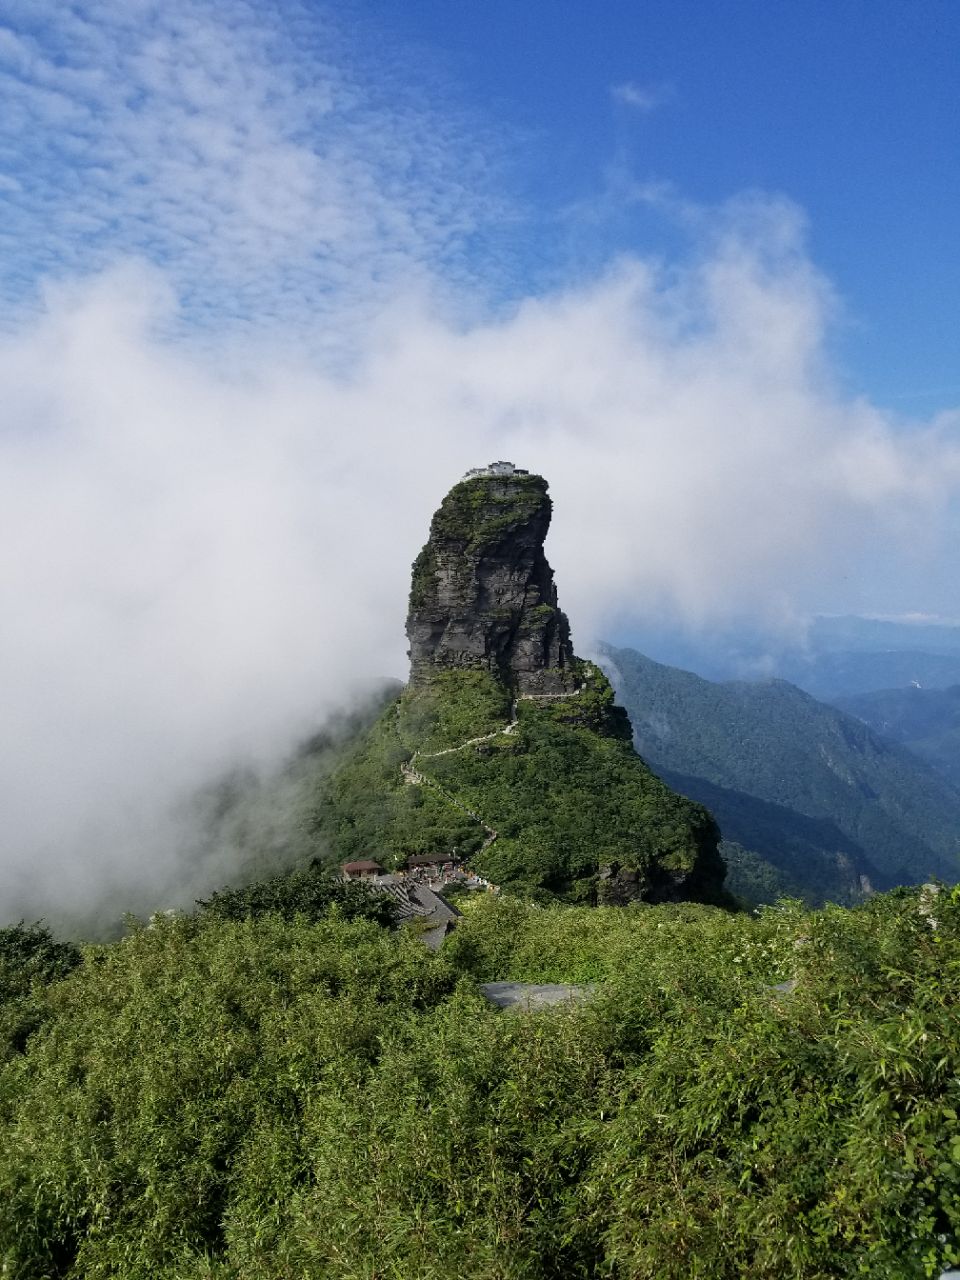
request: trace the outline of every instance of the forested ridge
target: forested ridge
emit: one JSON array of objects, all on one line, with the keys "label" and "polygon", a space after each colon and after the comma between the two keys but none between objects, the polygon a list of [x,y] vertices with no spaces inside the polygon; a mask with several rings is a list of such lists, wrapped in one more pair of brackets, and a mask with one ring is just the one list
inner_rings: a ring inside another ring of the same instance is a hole
[{"label": "forested ridge", "polygon": [[960,684],[946,688],[926,688],[910,685],[903,688],[881,689],[858,695],[835,699],[836,706],[861,720],[876,731],[902,744],[949,780],[956,787],[960,787]]},{"label": "forested ridge", "polygon": [[582,686],[574,694],[513,699],[503,682],[483,671],[446,671],[406,690],[356,742],[320,789],[311,823],[334,861],[367,856],[372,849],[390,866],[418,853],[455,852],[500,887],[549,899],[595,902],[601,866],[635,870],[643,894],[719,900],[724,868],[716,852],[716,829],[707,811],[671,790],[638,759],[631,745],[629,723],[615,703],[609,682],[593,664],[581,664]]},{"label": "forested ridge", "polygon": [[818,701],[785,681],[719,683],[655,662],[631,649],[606,649],[619,698],[631,716],[637,750],[670,785],[706,805],[718,820],[731,870],[730,888],[753,901],[772,901],[781,893],[796,893],[816,905],[826,900],[854,903],[867,892],[940,875],[952,881],[960,869],[960,791],[897,743],[882,737],[862,721]]}]

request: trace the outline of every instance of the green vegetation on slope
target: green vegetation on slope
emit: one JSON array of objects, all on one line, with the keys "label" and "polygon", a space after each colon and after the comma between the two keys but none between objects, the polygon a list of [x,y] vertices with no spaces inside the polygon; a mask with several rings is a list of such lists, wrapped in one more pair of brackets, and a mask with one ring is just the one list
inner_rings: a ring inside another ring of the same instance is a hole
[{"label": "green vegetation on slope", "polygon": [[751,905],[776,901],[781,896],[799,896],[813,906],[831,901],[850,906],[866,897],[863,876],[873,889],[888,887],[886,879],[867,859],[862,849],[829,818],[812,818],[783,805],[774,804],[743,791],[719,787],[704,778],[663,770],[663,776],[670,786],[707,806],[717,817],[723,833],[722,852],[728,867],[728,888]]},{"label": "green vegetation on slope", "polygon": [[542,476],[512,474],[508,480],[475,478],[462,481],[451,488],[432,519],[430,541],[463,541],[468,548],[485,547],[505,532],[528,522],[542,509],[547,485]]},{"label": "green vegetation on slope", "polygon": [[[638,751],[666,779],[712,808],[723,834],[797,884],[809,900],[853,900],[862,873],[874,888],[920,881],[934,875],[957,879],[960,844],[960,794],[906,751],[879,737],[859,721],[817,701],[785,682],[717,684],[655,662],[629,649],[607,650],[618,672],[618,694],[632,717]],[[735,876],[730,887],[739,892]]]},{"label": "green vegetation on slope", "polygon": [[[479,903],[439,954],[368,921],[281,919],[165,918],[113,945],[86,948],[79,968],[35,975],[36,1027],[25,1042],[4,1044],[0,1069],[0,1270],[21,1280],[205,1280],[415,1277],[419,1280],[760,1280],[764,1278],[929,1277],[957,1259],[960,1224],[960,892],[940,893],[934,928],[915,891],[900,891],[852,911],[781,906],[756,918],[693,905],[607,909],[537,907],[511,898]],[[534,1014],[500,1013],[480,998],[475,982],[508,979],[596,983],[591,1000]]]},{"label": "green vegetation on slope", "polygon": [[[511,704],[504,686],[488,672],[449,670],[422,686],[407,689],[335,774],[317,809],[317,828],[340,858],[368,856],[396,862],[412,854],[454,851],[470,858],[475,869],[503,887],[578,900],[593,900],[600,866],[612,865],[641,872],[652,893],[670,897],[670,881],[700,869],[686,889],[687,896],[716,894],[723,868],[712,851],[716,831],[705,810],[670,791],[634,754],[625,717],[614,707],[612,690],[602,674],[584,664],[580,674],[587,686],[580,695],[552,700],[520,699],[515,705],[516,724],[511,726]],[[418,785],[405,781],[400,765],[415,768],[424,780]]]},{"label": "green vegetation on slope", "polygon": [[57,923],[65,932],[103,939],[117,936],[122,929],[121,910],[144,916],[160,907],[188,908],[197,898],[207,896],[229,876],[234,886],[263,881],[294,866],[304,866],[323,851],[311,822],[318,792],[359,737],[396,698],[400,684],[380,682],[350,712],[328,716],[322,727],[302,743],[281,767],[266,774],[237,768],[199,789],[182,805],[174,838],[181,852],[177,859],[169,859],[169,882],[158,886],[151,875],[142,886],[131,886],[120,899],[110,893],[94,910],[78,914],[63,902]]},{"label": "green vegetation on slope", "polygon": [[0,928],[0,1054],[21,1050],[29,1037],[42,1022],[42,992],[47,985],[63,978],[82,961],[78,946],[55,939],[49,929],[40,922],[27,926],[22,922],[18,925]]}]

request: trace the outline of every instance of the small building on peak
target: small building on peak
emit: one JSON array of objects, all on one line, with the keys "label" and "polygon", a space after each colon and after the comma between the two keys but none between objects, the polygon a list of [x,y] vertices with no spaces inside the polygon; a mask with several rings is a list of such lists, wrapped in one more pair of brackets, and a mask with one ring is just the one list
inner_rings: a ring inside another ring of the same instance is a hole
[{"label": "small building on peak", "polygon": [[467,471],[462,479],[467,480],[482,477],[495,477],[526,476],[530,474],[528,470],[516,467],[512,462],[505,460],[497,460],[484,467],[474,468]]}]

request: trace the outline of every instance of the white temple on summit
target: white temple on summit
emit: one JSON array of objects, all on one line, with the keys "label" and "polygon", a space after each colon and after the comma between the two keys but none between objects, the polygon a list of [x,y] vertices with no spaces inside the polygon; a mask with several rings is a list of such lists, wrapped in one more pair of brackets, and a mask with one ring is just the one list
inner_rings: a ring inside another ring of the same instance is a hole
[{"label": "white temple on summit", "polygon": [[493,476],[500,477],[517,475],[522,476],[530,474],[528,470],[516,467],[511,461],[499,460],[485,466],[468,470],[463,477],[464,480],[482,477],[489,477]]}]

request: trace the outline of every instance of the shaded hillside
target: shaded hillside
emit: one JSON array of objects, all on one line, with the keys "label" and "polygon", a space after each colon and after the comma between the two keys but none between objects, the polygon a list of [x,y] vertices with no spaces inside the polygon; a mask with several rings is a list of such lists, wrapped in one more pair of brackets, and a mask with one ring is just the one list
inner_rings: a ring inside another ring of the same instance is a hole
[{"label": "shaded hillside", "polygon": [[811,817],[792,809],[735,789],[721,787],[701,777],[661,770],[661,775],[670,786],[705,805],[716,818],[723,836],[721,851],[728,867],[728,884],[731,891],[753,903],[771,902],[783,896],[798,897],[817,905],[830,901],[850,906],[862,900],[868,890],[886,888],[890,881],[870,860],[862,848],[829,819]]},{"label": "shaded hillside", "polygon": [[771,882],[787,875],[813,902],[825,896],[848,902],[861,876],[871,888],[918,882],[935,875],[957,879],[960,841],[960,794],[924,764],[859,721],[819,702],[786,682],[717,684],[657,663],[630,649],[605,650],[619,695],[632,719],[637,749],[656,771],[711,807],[724,833],[756,859],[769,865]]},{"label": "shaded hillside", "polygon": [[900,743],[941,773],[956,786],[960,788],[960,684],[944,689],[916,687],[885,689],[834,700],[834,705],[861,720],[877,732]]}]

